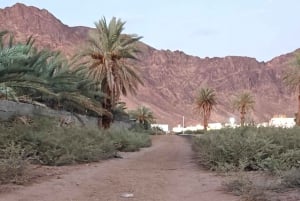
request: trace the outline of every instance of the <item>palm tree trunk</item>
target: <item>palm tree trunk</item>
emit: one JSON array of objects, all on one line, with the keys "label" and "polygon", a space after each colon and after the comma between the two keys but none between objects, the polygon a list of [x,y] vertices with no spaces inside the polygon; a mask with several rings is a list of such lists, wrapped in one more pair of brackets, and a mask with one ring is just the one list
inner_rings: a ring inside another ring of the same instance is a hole
[{"label": "palm tree trunk", "polygon": [[[112,118],[106,115],[104,115],[99,119],[98,120],[98,124],[99,128],[103,128],[106,129],[110,128],[110,126],[112,122]],[[109,111],[112,111],[112,106],[111,101],[109,98],[105,100],[103,104],[103,108]]]},{"label": "palm tree trunk", "polygon": [[207,131],[208,124],[207,115],[204,111],[203,118],[204,130]]},{"label": "palm tree trunk", "polygon": [[296,125],[300,126],[300,85],[299,87],[298,102],[298,110],[296,118]]},{"label": "palm tree trunk", "polygon": [[102,119],[102,126],[105,130],[106,129],[110,128],[111,122],[112,122],[110,118],[111,117],[105,116],[103,116]]},{"label": "palm tree trunk", "polygon": [[240,116],[241,122],[241,126],[243,127],[245,123],[245,113],[243,110],[241,113],[241,118]]},{"label": "palm tree trunk", "polygon": [[97,121],[98,125],[98,128],[102,128],[103,127],[102,122],[102,116],[99,116],[98,119],[98,123]]}]

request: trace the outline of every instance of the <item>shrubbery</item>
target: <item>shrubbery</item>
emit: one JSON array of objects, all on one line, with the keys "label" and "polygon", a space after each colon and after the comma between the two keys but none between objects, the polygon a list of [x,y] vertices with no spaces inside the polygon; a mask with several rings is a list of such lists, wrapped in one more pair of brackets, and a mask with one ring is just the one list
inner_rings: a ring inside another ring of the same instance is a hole
[{"label": "shrubbery", "polygon": [[9,182],[18,183],[22,178],[23,174],[26,169],[28,162],[26,158],[24,153],[24,149],[22,149],[20,145],[16,145],[15,143],[12,143],[7,145],[7,147],[1,147],[0,150],[0,184],[9,183]]},{"label": "shrubbery", "polygon": [[[278,196],[278,192],[291,187],[299,187],[300,181],[300,128],[287,129],[279,128],[267,128],[241,127],[243,128],[230,129],[230,128],[208,132],[204,135],[198,136],[193,138],[193,147],[198,157],[200,164],[204,165],[213,170],[224,171],[236,171],[241,175],[224,183],[225,190],[241,197],[241,200],[262,201],[267,201],[272,200]],[[272,179],[270,184],[256,179],[252,176],[248,177],[246,171],[255,171],[260,169],[264,173],[276,173],[273,178],[268,174],[264,174],[267,180]]]},{"label": "shrubbery", "polygon": [[136,151],[143,147],[147,147],[151,146],[151,140],[147,131],[140,130],[139,132],[138,132],[134,130],[128,130],[123,128],[117,127],[112,127],[110,130],[106,131],[107,133],[106,135],[110,136],[111,139],[118,151],[126,151],[124,152]]},{"label": "shrubbery", "polygon": [[146,133],[130,131],[128,129],[115,127],[108,130],[91,129],[84,127],[59,127],[57,119],[39,118],[26,125],[19,122],[1,122],[0,127],[0,183],[6,181],[12,180],[16,176],[21,175],[28,161],[48,165],[62,165],[78,163],[92,162],[97,161],[115,156],[117,151],[135,151],[142,147],[146,147],[151,145],[150,136]]},{"label": "shrubbery", "polygon": [[265,128],[243,127],[245,128],[226,129],[215,131],[211,131],[206,135],[195,137],[193,142],[193,146],[199,157],[199,162],[204,165],[213,170],[220,170],[224,171],[235,170],[266,170],[274,172],[287,170],[300,167],[300,128],[287,129],[277,128]]}]

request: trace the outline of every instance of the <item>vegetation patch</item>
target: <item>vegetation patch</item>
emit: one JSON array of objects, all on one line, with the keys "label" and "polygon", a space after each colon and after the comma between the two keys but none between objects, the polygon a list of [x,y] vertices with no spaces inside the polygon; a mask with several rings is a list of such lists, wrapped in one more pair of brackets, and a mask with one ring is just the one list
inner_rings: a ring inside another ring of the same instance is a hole
[{"label": "vegetation patch", "polygon": [[[134,132],[124,128],[113,128],[106,130],[92,129],[84,127],[62,127],[58,125],[58,120],[46,118],[33,119],[30,124],[25,125],[19,121],[7,122],[0,124],[1,129],[0,134],[0,143],[1,151],[8,151],[6,150],[11,144],[23,151],[16,152],[16,158],[27,160],[31,162],[47,165],[64,165],[68,164],[92,162],[97,161],[115,156],[117,151],[135,151],[142,147],[150,146],[151,144],[150,138],[148,134]],[[6,157],[2,160],[8,160],[10,157]]]},{"label": "vegetation patch", "polygon": [[135,132],[137,131],[125,129],[121,127],[113,127],[107,131],[107,135],[110,136],[111,139],[115,146],[118,151],[122,151],[126,152],[137,151],[141,148],[151,146],[151,140],[149,134],[144,130],[145,131],[140,130],[140,132]]},{"label": "vegetation patch", "polygon": [[0,184],[11,183],[21,183],[25,179],[24,174],[25,171],[27,167],[28,163],[27,158],[26,160],[24,149],[19,145],[17,145],[13,142],[4,147],[2,145],[0,148]]},{"label": "vegetation patch", "polygon": [[299,189],[293,188],[289,188],[292,186],[287,186],[283,178],[277,177],[262,173],[257,174],[246,172],[238,172],[237,174],[233,174],[231,178],[226,180],[223,184],[224,190],[233,194],[237,196],[241,196],[239,200],[244,201],[267,201],[288,200],[299,200],[300,198]]},{"label": "vegetation patch", "polygon": [[274,173],[300,167],[300,129],[299,127],[291,129],[242,127],[243,128],[229,129],[224,129],[216,131],[210,131],[205,135],[197,137],[194,137],[193,146],[197,153],[200,163],[213,170],[228,171],[232,171],[243,170],[247,171],[260,170],[269,171]]}]

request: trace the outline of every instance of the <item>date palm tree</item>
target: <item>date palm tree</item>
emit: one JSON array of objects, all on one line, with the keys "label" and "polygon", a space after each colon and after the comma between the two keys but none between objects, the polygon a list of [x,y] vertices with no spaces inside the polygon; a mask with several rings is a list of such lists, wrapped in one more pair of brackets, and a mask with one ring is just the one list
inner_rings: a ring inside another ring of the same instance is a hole
[{"label": "date palm tree", "polygon": [[58,52],[54,52],[42,49],[38,50],[33,46],[34,40],[30,37],[26,43],[20,43],[14,44],[12,34],[7,41],[5,37],[9,32],[5,31],[0,31],[0,79],[1,93],[7,99],[9,94],[14,95],[13,99],[18,101],[22,97],[22,102],[41,102],[48,106],[62,105],[64,109],[69,109],[79,111],[88,111],[97,115],[102,115],[111,116],[110,112],[102,108],[101,104],[96,97],[101,97],[102,93],[98,93],[93,90],[94,83],[86,78],[78,72],[80,70],[70,68],[73,64],[68,61]]},{"label": "date palm tree", "polygon": [[[136,66],[132,64],[129,60],[137,60],[136,53],[139,52],[136,46],[141,37],[134,35],[126,35],[122,34],[124,28],[125,22],[122,21],[113,17],[108,25],[105,17],[95,23],[96,28],[89,36],[87,49],[81,54],[87,62],[88,70],[87,69],[88,76],[97,82],[102,92],[106,93],[108,97],[103,101],[103,107],[111,112],[118,102],[121,94],[126,96],[128,92],[135,94],[139,84],[143,83],[137,72]],[[113,119],[103,116],[101,120],[102,127],[108,128]]]},{"label": "date palm tree", "polygon": [[297,93],[298,99],[298,110],[296,114],[296,125],[300,126],[300,53],[297,53],[295,59],[295,64],[285,71],[283,78],[284,83]]},{"label": "date palm tree", "polygon": [[130,116],[134,119],[141,125],[146,129],[148,129],[149,128],[151,123],[154,123],[155,119],[153,112],[148,108],[144,106],[140,106],[135,110],[129,112]]},{"label": "date palm tree", "polygon": [[202,115],[204,130],[207,130],[208,125],[208,121],[210,117],[211,113],[211,112],[216,105],[217,105],[216,96],[215,90],[210,88],[201,88],[198,92],[198,93],[196,97],[196,110]]},{"label": "date palm tree", "polygon": [[255,101],[254,98],[250,92],[241,92],[243,93],[236,94],[233,100],[233,107],[234,109],[239,111],[240,115],[240,120],[241,126],[244,126],[245,124],[245,117],[248,112],[252,110],[254,110]]}]

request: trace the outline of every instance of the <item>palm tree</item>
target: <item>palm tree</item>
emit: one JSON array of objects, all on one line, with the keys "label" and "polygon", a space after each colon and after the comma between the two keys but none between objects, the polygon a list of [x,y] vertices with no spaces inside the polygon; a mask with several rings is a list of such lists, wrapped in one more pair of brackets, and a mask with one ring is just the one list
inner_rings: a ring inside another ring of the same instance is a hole
[{"label": "palm tree", "polygon": [[[54,52],[42,49],[43,50],[37,50],[33,45],[34,40],[30,37],[26,43],[13,44],[13,36],[10,36],[8,43],[5,43],[5,36],[8,32],[3,30],[0,34],[0,84],[7,99],[9,94],[17,96],[22,96],[24,102],[34,102],[36,101],[44,103],[48,106],[54,107],[61,104],[66,109],[85,112],[88,111],[97,115],[102,115],[111,116],[111,113],[102,108],[99,98],[103,97],[102,93],[100,93],[93,89],[95,84],[81,73],[79,68],[72,68],[73,62],[69,62],[58,52]],[[16,96],[14,100],[19,100]]]},{"label": "palm tree", "polygon": [[233,100],[233,107],[234,109],[239,111],[240,113],[240,120],[241,126],[244,126],[245,124],[245,116],[250,110],[254,110],[255,101],[254,98],[250,92],[243,92],[236,95],[235,96]]},{"label": "palm tree", "polygon": [[201,88],[198,93],[196,97],[196,109],[201,115],[202,113],[204,130],[207,130],[208,125],[208,121],[210,117],[211,113],[211,112],[216,104],[217,104],[215,90],[210,88]]},{"label": "palm tree", "polygon": [[129,121],[129,115],[126,110],[127,109],[126,104],[125,102],[118,102],[114,108],[113,108],[112,112],[114,120],[121,121]]},{"label": "palm tree", "polygon": [[298,110],[296,116],[296,125],[300,126],[300,53],[298,53],[297,55],[296,53],[295,64],[285,71],[283,78],[284,83],[292,89],[297,92],[298,96]]},{"label": "palm tree", "polygon": [[[113,17],[108,25],[105,18],[104,18],[95,23],[96,29],[89,36],[87,49],[81,54],[87,62],[88,70],[88,76],[98,83],[100,89],[109,96],[104,100],[103,107],[109,111],[110,111],[115,107],[119,100],[121,94],[126,96],[128,92],[135,94],[139,84],[143,84],[137,73],[135,66],[128,62],[130,60],[136,60],[136,53],[139,52],[136,45],[141,38],[135,35],[123,35],[122,32],[123,32],[125,23],[120,20]],[[104,116],[101,121],[103,127],[106,128],[110,127],[110,123],[112,122],[112,118],[108,118]]]},{"label": "palm tree", "polygon": [[130,116],[134,119],[141,125],[146,129],[148,129],[149,128],[151,123],[154,123],[155,119],[153,112],[148,108],[144,106],[140,106],[135,110],[129,112]]}]

